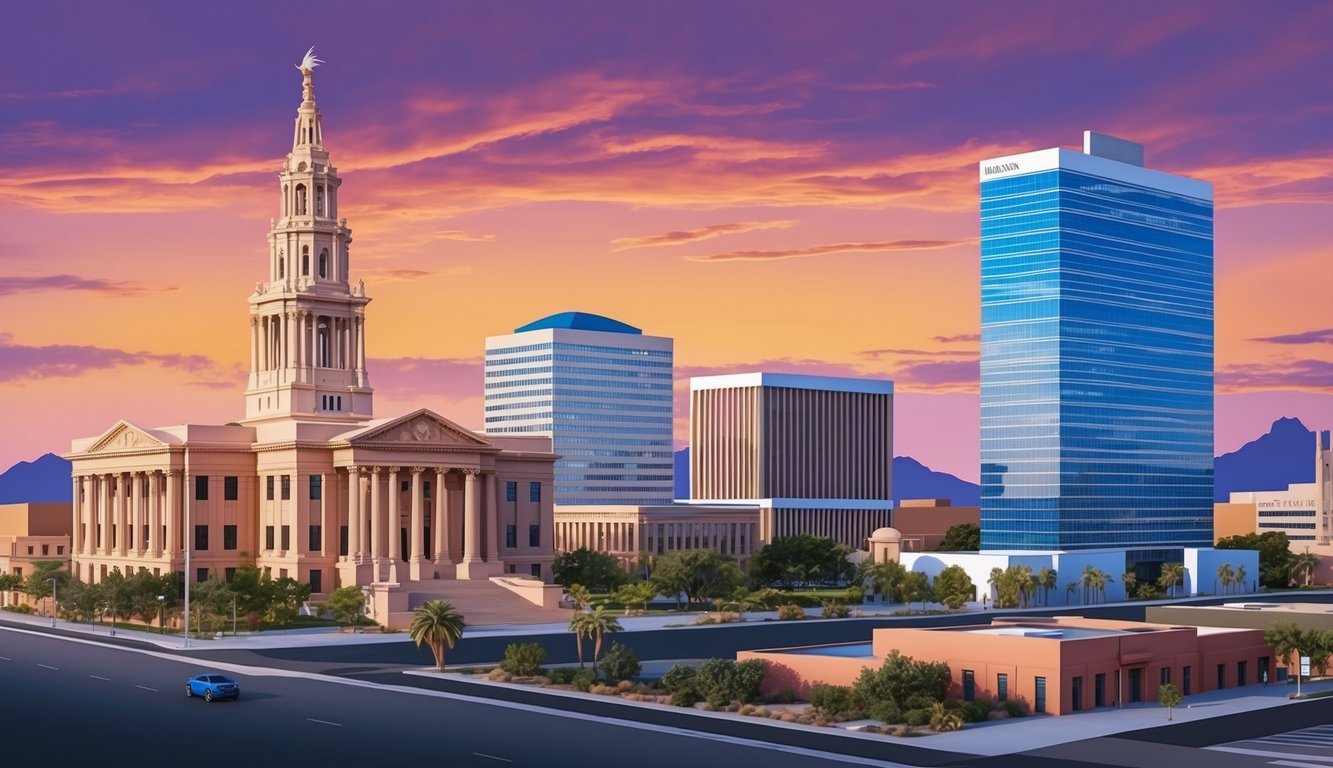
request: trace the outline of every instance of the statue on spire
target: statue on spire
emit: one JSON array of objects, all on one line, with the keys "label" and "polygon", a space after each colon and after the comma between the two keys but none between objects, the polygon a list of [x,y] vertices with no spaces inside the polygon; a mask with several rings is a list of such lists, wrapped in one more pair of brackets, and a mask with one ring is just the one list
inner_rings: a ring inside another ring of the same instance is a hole
[{"label": "statue on spire", "polygon": [[301,63],[294,66],[305,75],[312,72],[314,68],[324,63],[313,54],[314,46],[311,46],[306,53]]}]

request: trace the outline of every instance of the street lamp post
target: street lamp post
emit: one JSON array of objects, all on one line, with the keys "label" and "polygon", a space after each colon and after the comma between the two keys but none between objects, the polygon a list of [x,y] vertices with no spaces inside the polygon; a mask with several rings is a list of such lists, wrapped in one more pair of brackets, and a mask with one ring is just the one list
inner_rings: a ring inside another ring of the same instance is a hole
[{"label": "street lamp post", "polygon": [[159,620],[160,630],[162,634],[165,634],[164,612],[163,614],[165,595],[158,595],[156,599],[159,606]]},{"label": "street lamp post", "polygon": [[52,606],[51,627],[56,627],[58,608],[58,601],[56,595],[56,591],[57,587],[55,578],[49,578],[45,581],[51,584],[52,590],[51,601],[52,599]]}]

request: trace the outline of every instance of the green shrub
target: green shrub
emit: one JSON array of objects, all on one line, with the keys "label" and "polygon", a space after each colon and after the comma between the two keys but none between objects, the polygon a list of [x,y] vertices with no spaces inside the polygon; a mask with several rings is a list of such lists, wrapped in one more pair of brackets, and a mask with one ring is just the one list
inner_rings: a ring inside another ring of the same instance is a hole
[{"label": "green shrub", "polygon": [[603,656],[599,668],[609,680],[626,680],[639,674],[641,670],[641,665],[634,653],[628,648],[614,641],[610,648]]},{"label": "green shrub", "polygon": [[670,703],[674,706],[687,707],[691,707],[700,700],[699,695],[691,688],[683,689],[671,694]]},{"label": "green shrub", "polygon": [[890,701],[883,701],[874,703],[868,710],[867,715],[872,719],[878,720],[886,724],[894,724],[903,722],[903,716],[902,712],[895,704]]},{"label": "green shrub", "polygon": [[587,692],[595,681],[596,677],[591,669],[575,669],[569,683],[577,690],[583,692]]},{"label": "green shrub", "polygon": [[1010,717],[1023,717],[1026,713],[1023,707],[1018,701],[1011,699],[1007,699],[1000,702],[1000,709],[1004,711]]},{"label": "green shrub", "polygon": [[789,687],[785,687],[777,692],[769,698],[768,703],[781,704],[790,704],[796,702],[796,694],[795,690]]},{"label": "green shrub", "polygon": [[949,709],[945,703],[938,702],[930,708],[930,718],[929,723],[932,729],[938,732],[946,732],[959,730],[963,727],[964,719],[959,712]]},{"label": "green shrub", "polygon": [[35,611],[33,606],[24,603],[20,603],[10,606],[6,606],[5,609],[12,612],[24,614],[33,614]]},{"label": "green shrub", "polygon": [[989,714],[991,708],[988,702],[980,700],[963,703],[960,711],[965,722],[972,723],[986,722],[989,718]]},{"label": "green shrub", "polygon": [[788,603],[778,607],[778,618],[783,621],[794,620],[799,620],[805,618],[805,613],[802,607],[794,603]]},{"label": "green shrub", "polygon": [[850,615],[850,611],[847,605],[839,602],[824,602],[821,613],[823,618],[846,618]]},{"label": "green shrub", "polygon": [[734,698],[739,700],[743,703],[753,702],[759,698],[760,693],[767,669],[767,661],[762,659],[750,659],[736,663],[736,686]]},{"label": "green shrub", "polygon": [[905,713],[904,720],[908,725],[915,726],[925,726],[930,724],[932,713],[930,709],[926,708],[910,709]]},{"label": "green shrub", "polygon": [[677,693],[688,692],[693,692],[697,690],[697,683],[698,669],[688,665],[676,664],[669,668],[663,676],[661,681],[665,690],[674,697]]},{"label": "green shrub", "polygon": [[547,658],[547,653],[539,643],[511,643],[505,649],[503,659],[499,667],[513,676],[530,676],[537,675],[540,671]]},{"label": "green shrub", "polygon": [[547,675],[553,684],[562,685],[567,685],[571,684],[576,670],[575,668],[556,668],[548,671]]},{"label": "green shrub", "polygon": [[928,709],[940,701],[929,694],[922,692],[917,692],[909,695],[905,701],[900,703],[905,710]]},{"label": "green shrub", "polygon": [[852,694],[850,686],[842,686],[819,684],[813,687],[810,694],[810,705],[821,713],[828,716],[834,716],[852,710]]}]

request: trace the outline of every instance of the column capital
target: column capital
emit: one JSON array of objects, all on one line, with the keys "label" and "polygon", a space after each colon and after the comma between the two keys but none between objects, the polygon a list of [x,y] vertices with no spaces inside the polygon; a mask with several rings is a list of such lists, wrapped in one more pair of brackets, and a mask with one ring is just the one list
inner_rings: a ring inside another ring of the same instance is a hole
[{"label": "column capital", "polygon": [[177,468],[167,468],[169,469],[162,470],[166,475],[174,477],[179,477],[184,474],[184,470]]},{"label": "column capital", "polygon": [[375,465],[368,468],[363,468],[363,471],[367,471],[371,474],[377,476],[381,474],[385,468],[379,465]]},{"label": "column capital", "polygon": [[365,468],[359,465],[348,465],[345,469],[349,475],[359,475],[364,474]]},{"label": "column capital", "polygon": [[482,474],[482,470],[478,469],[473,469],[469,468],[467,469],[463,469],[457,470],[466,476],[473,477],[478,476]]},{"label": "column capital", "polygon": [[421,466],[412,466],[409,471],[415,476],[423,473],[428,468]]}]

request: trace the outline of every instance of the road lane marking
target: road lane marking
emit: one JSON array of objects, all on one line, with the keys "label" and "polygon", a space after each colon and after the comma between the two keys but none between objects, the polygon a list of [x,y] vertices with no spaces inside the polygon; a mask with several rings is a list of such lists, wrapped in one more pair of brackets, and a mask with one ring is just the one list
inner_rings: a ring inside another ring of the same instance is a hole
[{"label": "road lane marking", "polygon": [[10,661],[13,660],[9,657],[0,656],[0,660],[6,661]]},{"label": "road lane marking", "polygon": [[493,760],[500,761],[508,763],[512,763],[513,761],[505,758],[477,752],[472,752],[473,755]]},{"label": "road lane marking", "polygon": [[48,669],[58,671],[59,668],[54,666],[39,663],[38,666]]},{"label": "road lane marking", "polygon": [[92,678],[101,680],[106,681],[110,681],[110,678],[105,677],[97,675],[94,675],[90,674],[89,676]]},{"label": "road lane marking", "polygon": [[343,727],[343,725],[339,723],[312,718],[307,718],[308,721],[321,724],[338,727]]},{"label": "road lane marking", "polygon": [[158,692],[158,689],[136,684],[135,688],[146,690],[152,692]]}]

